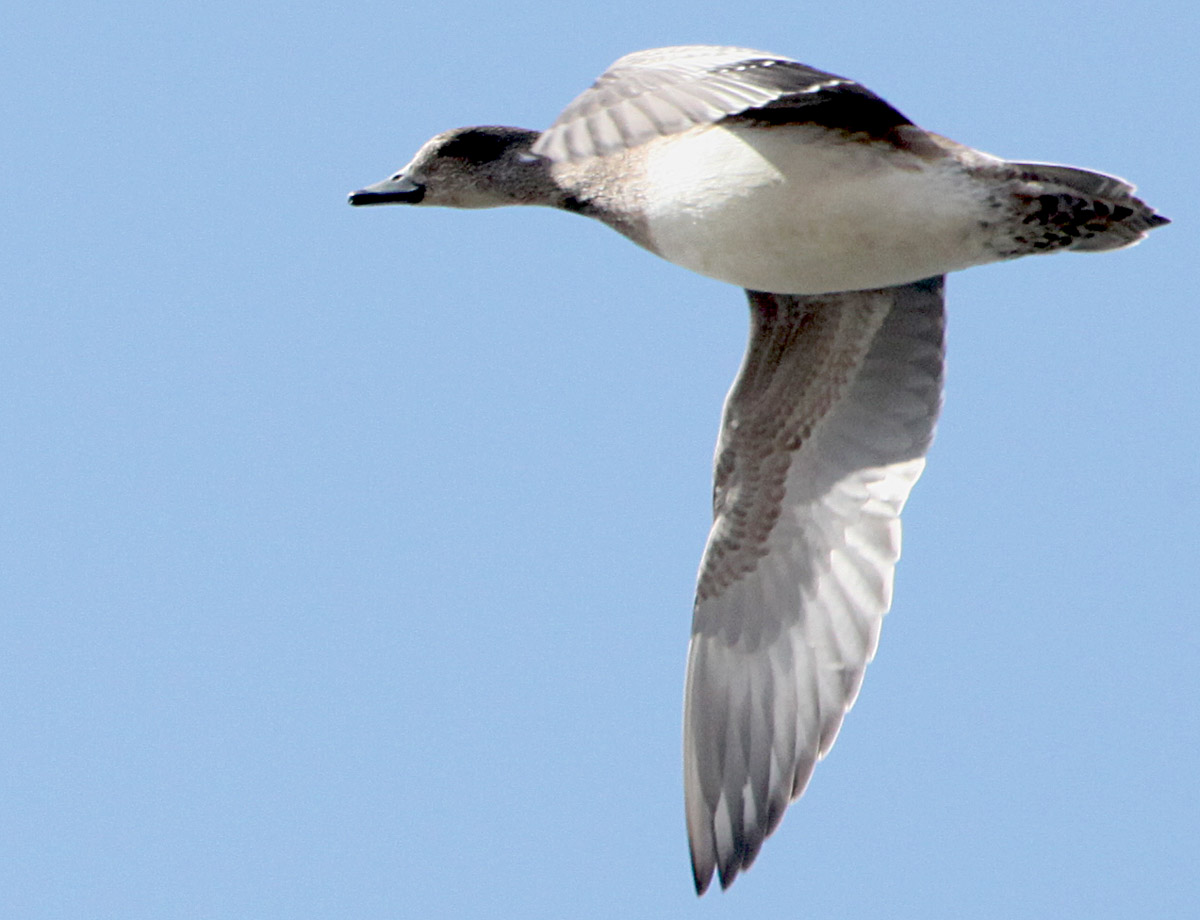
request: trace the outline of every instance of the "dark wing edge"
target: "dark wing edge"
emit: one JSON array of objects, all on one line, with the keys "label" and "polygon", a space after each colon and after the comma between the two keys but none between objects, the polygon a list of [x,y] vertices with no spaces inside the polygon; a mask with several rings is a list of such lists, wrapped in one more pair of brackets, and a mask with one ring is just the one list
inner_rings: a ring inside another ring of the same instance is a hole
[{"label": "dark wing edge", "polygon": [[633,148],[654,138],[667,136],[736,116],[773,124],[810,123],[881,134],[887,127],[910,122],[860,84],[783,57],[751,49],[714,46],[682,46],[635,53],[618,60],[591,87],[571,102],[534,144],[532,152],[562,163]]},{"label": "dark wing edge", "polygon": [[922,469],[941,403],[944,346],[943,277],[891,288],[805,297],[751,293],[751,338],[743,365],[726,401],[715,466],[714,522],[700,570],[685,688],[684,739],[685,807],[695,886],[702,895],[716,870],[724,888],[753,862],[765,838],[776,828],[788,804],[802,793],[815,763],[830,749],[876,647],[881,620],[890,605],[893,573],[900,548],[899,514]]}]

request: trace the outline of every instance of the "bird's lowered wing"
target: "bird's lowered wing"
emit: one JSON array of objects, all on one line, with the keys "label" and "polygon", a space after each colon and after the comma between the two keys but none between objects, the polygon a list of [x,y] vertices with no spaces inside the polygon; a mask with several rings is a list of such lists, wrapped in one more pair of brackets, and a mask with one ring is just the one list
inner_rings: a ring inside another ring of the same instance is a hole
[{"label": "bird's lowered wing", "polygon": [[802,793],[816,761],[830,749],[876,647],[881,621],[890,604],[894,567],[900,551],[899,513],[923,467],[941,401],[943,357],[943,277],[890,288],[809,296],[750,293],[751,327],[748,352],[726,402],[715,462],[714,521],[699,574],[685,690],[684,749],[686,812],[696,889],[702,893],[716,868],[724,887],[749,865],[791,801]]}]

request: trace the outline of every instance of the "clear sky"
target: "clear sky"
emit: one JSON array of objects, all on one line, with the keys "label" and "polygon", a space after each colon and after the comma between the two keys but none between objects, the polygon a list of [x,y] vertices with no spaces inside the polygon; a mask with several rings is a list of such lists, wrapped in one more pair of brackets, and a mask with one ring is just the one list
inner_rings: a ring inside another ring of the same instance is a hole
[{"label": "clear sky", "polygon": [[[0,263],[0,916],[23,919],[348,918],[1184,918],[1200,903],[1198,552],[1200,548],[1200,240],[1198,15],[1194,2],[713,2],[293,3],[209,2],[10,3],[0,15],[0,108],[4,121]],[[863,81],[921,125],[1005,157],[1070,163],[1126,176],[1175,223],[1125,252],[1029,259],[951,277],[948,397],[937,441],[905,515],[905,553],[878,655],[835,748],[748,875],[696,901],[683,830],[679,714],[695,572],[708,527],[711,461],[721,401],[741,358],[747,317],[741,292],[661,262],[597,223],[534,208],[475,212],[346,207],[346,192],[389,175],[432,133],[489,122],[539,128],[620,54],[691,41],[763,47]]]}]

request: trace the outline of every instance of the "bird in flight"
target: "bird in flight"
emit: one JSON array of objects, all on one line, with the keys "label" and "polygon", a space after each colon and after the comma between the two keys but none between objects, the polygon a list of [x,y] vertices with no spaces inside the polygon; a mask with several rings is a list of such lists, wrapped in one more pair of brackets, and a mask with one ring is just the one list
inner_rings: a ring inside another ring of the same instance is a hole
[{"label": "bird in flight", "polygon": [[352,205],[399,204],[469,208],[538,204],[594,217],[671,263],[746,289],[750,311],[749,347],[724,407],[714,464],[713,522],[699,570],[685,683],[684,738],[685,809],[695,888],[703,895],[715,870],[726,888],[753,860],[834,740],[874,655],[900,549],[899,514],[924,465],[942,400],[945,273],[1040,252],[1102,252],[1131,245],[1166,220],[1133,195],[1134,187],[1119,178],[1072,167],[1002,160],[922,129],[863,85],[778,55],[738,47],[680,46],[638,52],[619,59],[542,132],[502,126],[461,127],[435,136],[395,175],[350,195]]}]

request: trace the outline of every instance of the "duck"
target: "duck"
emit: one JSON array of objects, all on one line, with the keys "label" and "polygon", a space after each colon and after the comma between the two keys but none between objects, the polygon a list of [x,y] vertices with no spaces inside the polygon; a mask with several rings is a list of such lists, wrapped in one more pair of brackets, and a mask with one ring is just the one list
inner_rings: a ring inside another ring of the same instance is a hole
[{"label": "duck", "polygon": [[352,206],[395,204],[467,208],[538,204],[594,218],[667,261],[746,290],[750,341],[725,404],[714,459],[713,520],[698,572],[684,687],[683,740],[684,809],[695,891],[702,896],[715,874],[725,889],[750,865],[833,744],[876,650],[901,548],[900,514],[925,464],[943,398],[946,273],[1034,254],[1108,251],[1130,246],[1169,221],[1134,195],[1135,187],[1119,177],[1069,166],[1004,160],[926,131],[864,85],[780,55],[741,47],[692,45],[645,50],[621,57],[542,131],[494,125],[457,128],[432,137],[401,170],[348,196]]}]

